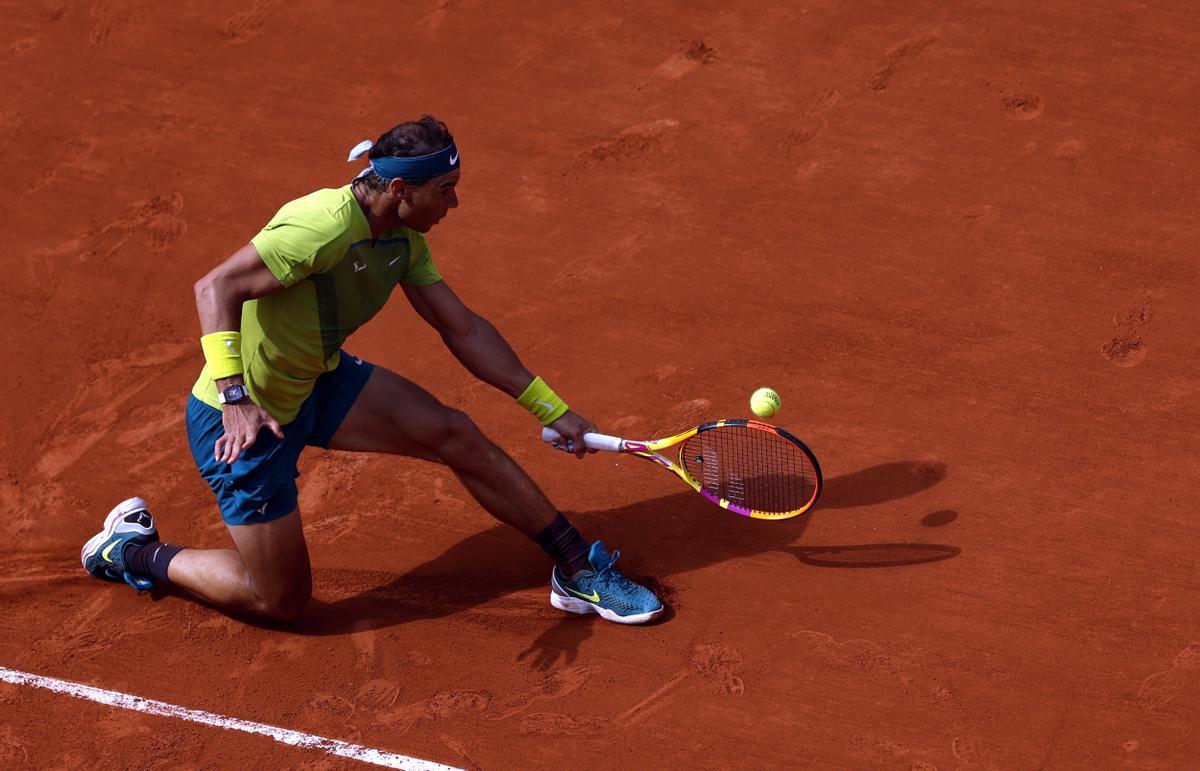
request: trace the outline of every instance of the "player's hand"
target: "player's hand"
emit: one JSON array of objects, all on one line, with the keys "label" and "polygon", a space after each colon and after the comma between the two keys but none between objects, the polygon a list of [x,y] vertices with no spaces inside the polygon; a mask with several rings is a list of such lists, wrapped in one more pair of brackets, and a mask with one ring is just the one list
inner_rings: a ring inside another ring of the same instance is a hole
[{"label": "player's hand", "polygon": [[223,424],[225,433],[215,442],[215,459],[219,462],[233,464],[242,453],[253,445],[261,428],[268,427],[281,441],[284,437],[281,427],[277,420],[261,407],[248,399],[236,404],[227,404],[223,406]]},{"label": "player's hand", "polygon": [[560,434],[562,438],[556,444],[566,447],[569,452],[573,452],[581,460],[585,454],[598,452],[585,447],[583,436],[586,433],[598,433],[597,428],[591,421],[571,411],[568,411],[548,426]]}]

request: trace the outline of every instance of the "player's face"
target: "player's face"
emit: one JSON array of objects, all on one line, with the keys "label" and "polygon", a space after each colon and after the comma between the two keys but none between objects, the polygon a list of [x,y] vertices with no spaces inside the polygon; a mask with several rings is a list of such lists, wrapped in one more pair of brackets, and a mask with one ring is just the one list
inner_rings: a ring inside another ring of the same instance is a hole
[{"label": "player's face", "polygon": [[428,231],[445,217],[450,210],[458,206],[456,187],[461,175],[461,170],[456,170],[448,174],[432,179],[421,185],[407,188],[398,206],[397,215],[405,225],[423,233]]}]

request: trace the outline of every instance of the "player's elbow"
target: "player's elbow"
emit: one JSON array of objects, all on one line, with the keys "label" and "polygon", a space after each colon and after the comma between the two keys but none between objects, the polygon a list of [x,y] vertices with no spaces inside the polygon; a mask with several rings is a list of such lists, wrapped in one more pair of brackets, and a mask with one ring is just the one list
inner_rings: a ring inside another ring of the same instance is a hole
[{"label": "player's elbow", "polygon": [[238,286],[236,281],[216,268],[193,284],[193,289],[196,302],[198,308],[217,308],[234,303],[240,303],[249,298],[246,292]]},{"label": "player's elbow", "polygon": [[479,316],[472,315],[446,320],[439,324],[438,330],[444,342],[452,351],[461,349],[479,336],[486,323]]},{"label": "player's elbow", "polygon": [[212,304],[218,300],[221,295],[227,293],[227,283],[218,267],[212,270],[193,284],[194,294],[198,304]]},{"label": "player's elbow", "polygon": [[214,295],[214,291],[211,272],[195,282],[193,286],[193,291],[197,306],[201,306],[210,304]]}]

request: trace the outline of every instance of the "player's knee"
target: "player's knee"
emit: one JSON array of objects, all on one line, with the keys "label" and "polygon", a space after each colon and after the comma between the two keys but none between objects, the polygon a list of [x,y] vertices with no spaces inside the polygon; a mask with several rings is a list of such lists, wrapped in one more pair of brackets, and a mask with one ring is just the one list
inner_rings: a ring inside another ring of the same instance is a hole
[{"label": "player's knee", "polygon": [[438,457],[449,464],[476,456],[488,443],[482,432],[470,417],[462,411],[449,409],[445,416],[443,434],[437,450]]},{"label": "player's knee", "polygon": [[255,610],[259,616],[279,621],[290,621],[299,617],[311,598],[311,583],[306,583],[286,592],[273,592],[256,595]]},{"label": "player's knee", "polygon": [[260,601],[256,609],[259,615],[269,619],[280,621],[290,621],[299,617],[307,604],[309,598],[289,597]]}]

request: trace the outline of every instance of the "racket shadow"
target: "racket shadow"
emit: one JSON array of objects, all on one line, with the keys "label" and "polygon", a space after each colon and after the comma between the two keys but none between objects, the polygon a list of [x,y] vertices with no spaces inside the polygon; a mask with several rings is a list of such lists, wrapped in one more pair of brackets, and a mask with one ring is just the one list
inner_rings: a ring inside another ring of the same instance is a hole
[{"label": "racket shadow", "polygon": [[[811,513],[783,521],[761,521],[729,514],[688,491],[605,510],[565,512],[586,536],[624,553],[619,566],[626,575],[653,588],[674,611],[687,606],[687,598],[675,596],[673,576],[777,550],[795,556],[803,563],[820,567],[899,567],[945,560],[960,553],[957,547],[939,544],[899,543],[812,547],[797,546],[811,516],[825,509],[876,504],[913,494],[938,482],[945,474],[945,465],[911,461],[884,464],[827,480],[824,494]],[[459,541],[442,554],[401,574],[378,571],[314,570],[315,596],[302,618],[285,626],[296,633],[314,635],[337,635],[457,614],[520,591],[549,588],[549,567],[545,555],[523,535],[499,523]],[[573,658],[594,623],[607,623],[597,618],[564,616],[532,647],[528,655],[538,661]],[[532,624],[542,624],[546,606],[540,602],[528,611]],[[333,600],[321,598],[346,594],[346,586],[367,587]]]},{"label": "racket shadow", "polygon": [[803,563],[817,567],[836,568],[877,568],[910,566],[940,561],[954,557],[961,553],[961,549],[949,545],[925,543],[880,543],[868,544],[816,547],[790,547],[784,550],[795,556]]},{"label": "racket shadow", "polygon": [[814,509],[850,508],[873,505],[903,498],[920,492],[941,482],[947,476],[947,465],[939,461],[920,461],[906,460],[877,465],[856,472],[825,480],[825,487]]}]

